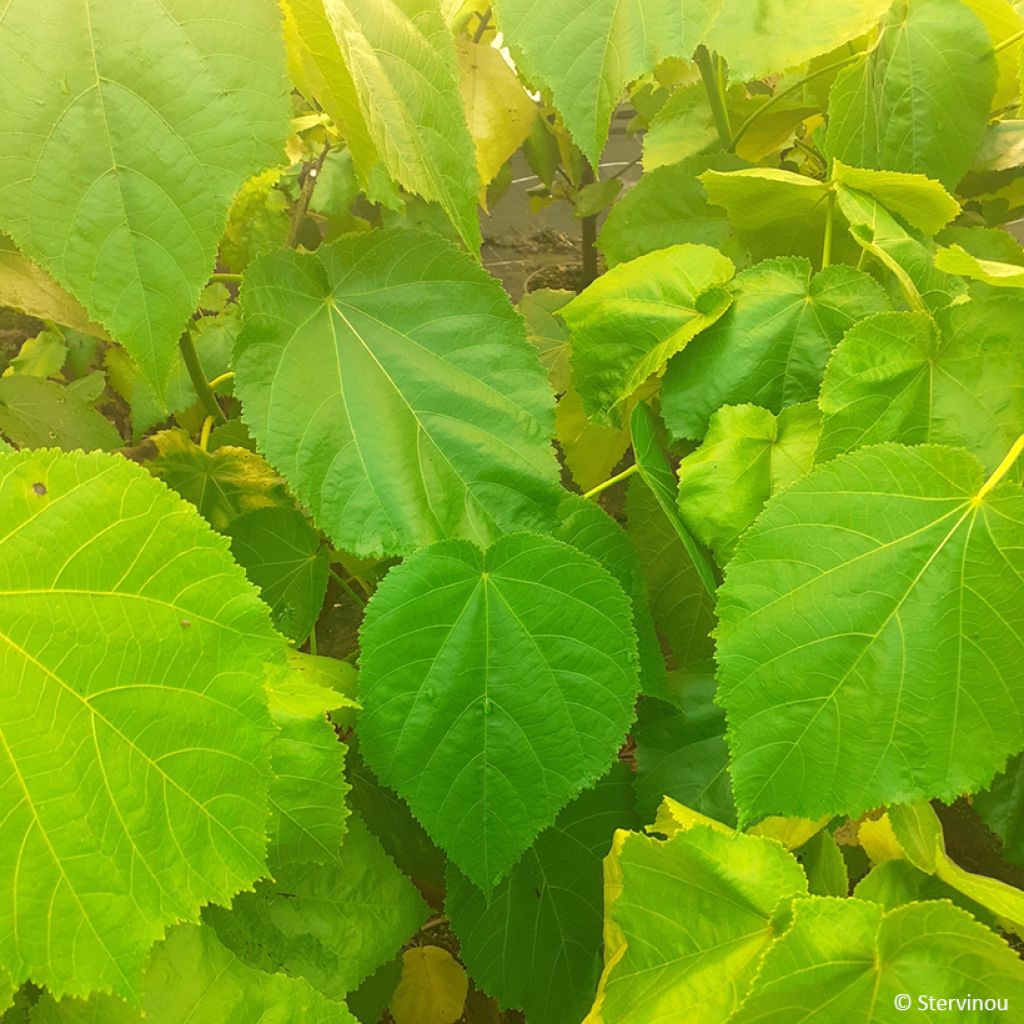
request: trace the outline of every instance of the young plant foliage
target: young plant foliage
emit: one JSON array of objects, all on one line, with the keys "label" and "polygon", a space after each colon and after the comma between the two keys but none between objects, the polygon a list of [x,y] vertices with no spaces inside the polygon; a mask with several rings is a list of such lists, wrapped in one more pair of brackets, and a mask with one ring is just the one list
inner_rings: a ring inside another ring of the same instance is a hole
[{"label": "young plant foliage", "polygon": [[773,499],[738,546],[719,594],[717,638],[721,700],[727,710],[734,786],[743,821],[774,812],[808,817],[839,813],[854,815],[878,804],[932,796],[948,799],[985,785],[1022,743],[1020,658],[1024,652],[1024,609],[1019,540],[1024,504],[1019,488],[1005,480],[988,484],[978,460],[962,450],[933,445],[877,445],[826,463]]},{"label": "young plant foliage", "polygon": [[363,653],[359,697],[365,710],[360,724],[363,752],[383,781],[393,786],[455,863],[480,889],[490,892],[568,801],[602,774],[631,722],[637,689],[636,643],[630,601],[613,577],[589,557],[555,540],[527,534],[507,535],[484,553],[466,542],[447,542],[416,553],[391,573],[370,605],[361,635]]},{"label": "young plant foliage", "polygon": [[287,89],[277,7],[269,0],[227,0],[213,20],[201,0],[142,0],[126,9],[116,0],[57,0],[43,8],[29,0],[17,0],[0,11],[0,61],[7,70],[0,108],[0,226],[29,257],[48,270],[131,355],[157,393],[162,396],[178,340],[212,270],[231,199],[248,177],[277,162],[287,129]]},{"label": "young plant foliage", "polygon": [[243,299],[247,320],[236,350],[237,387],[253,438],[334,542],[358,555],[403,553],[445,538],[466,538],[486,545],[505,530],[537,528],[551,523],[559,496],[554,455],[550,446],[552,402],[538,358],[527,342],[523,327],[499,285],[467,256],[433,236],[391,231],[345,239],[307,255],[284,253],[265,258],[247,273]]},{"label": "young plant foliage", "polygon": [[893,1024],[909,1018],[1001,1024],[1024,1006],[1024,491],[1023,4],[996,0],[0,0],[0,1024]]},{"label": "young plant foliage", "polygon": [[[192,508],[139,468],[118,457],[42,450],[0,456],[0,522],[5,556],[0,564],[0,619],[3,623],[2,674],[7,682],[2,705],[4,824],[0,853],[4,883],[0,905],[6,928],[0,948],[16,984],[30,977],[59,996],[106,990],[135,999],[148,949],[174,921],[195,920],[202,903],[227,901],[263,873],[270,766],[264,748],[273,731],[262,684],[267,665],[283,661],[283,645],[271,628],[268,613],[219,539]],[[83,536],[64,529],[68,516],[88,527]]]}]

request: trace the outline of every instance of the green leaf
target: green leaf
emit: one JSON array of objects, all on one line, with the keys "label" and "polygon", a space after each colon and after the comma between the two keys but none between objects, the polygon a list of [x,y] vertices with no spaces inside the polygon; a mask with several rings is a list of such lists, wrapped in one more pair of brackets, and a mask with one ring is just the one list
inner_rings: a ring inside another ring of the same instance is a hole
[{"label": "green leaf", "polygon": [[850,224],[850,236],[864,251],[874,257],[894,275],[907,305],[914,311],[940,310],[965,295],[967,290],[963,282],[935,269],[932,243],[910,232],[873,197],[849,188],[841,188],[837,190],[837,208]]},{"label": "green leaf", "polygon": [[921,800],[909,805],[896,804],[889,808],[887,816],[893,836],[901,853],[918,870],[932,874],[954,890],[966,896],[972,905],[979,904],[1001,920],[1010,922],[1016,928],[1024,927],[1024,892],[1003,881],[965,870],[947,855],[941,823],[929,802]]},{"label": "green leaf", "polygon": [[499,26],[526,78],[536,86],[548,89],[567,129],[592,165],[596,166],[607,139],[611,116],[627,85],[653,70],[658,63],[669,57],[688,58],[705,35],[721,5],[722,0],[572,0],[556,5],[538,5],[531,0],[500,0],[496,5]]},{"label": "green leaf", "polygon": [[[642,139],[644,172],[649,172],[690,160],[721,144],[714,115],[703,82],[698,79],[675,89],[654,115]],[[734,98],[734,92],[730,90],[729,99]]]},{"label": "green leaf", "polygon": [[56,1001],[47,993],[33,1012],[33,1024],[142,1024],[191,1024],[205,1020],[222,1024],[248,1024],[272,1020],[278,1024],[356,1024],[344,1005],[325,998],[303,979],[268,973],[250,967],[221,943],[212,929],[206,926],[182,925],[174,929],[163,942],[156,946],[143,983],[143,1016],[112,997],[98,994],[86,1003],[75,1000]]},{"label": "green leaf", "polygon": [[994,287],[1014,289],[1024,288],[1024,267],[1017,264],[980,258],[968,252],[959,243],[946,247],[940,247],[935,254],[935,267],[946,273],[959,275],[973,279]]},{"label": "green leaf", "polygon": [[853,894],[856,898],[877,903],[888,910],[910,903],[927,899],[953,899],[953,891],[932,876],[920,871],[905,860],[884,860],[874,865],[871,869],[857,884]]},{"label": "green leaf", "polygon": [[285,0],[293,62],[299,62],[305,74],[304,83],[355,141],[352,152],[364,183],[377,159],[381,160],[392,178],[410,192],[440,205],[471,250],[480,250],[480,231],[476,207],[479,187],[473,141],[466,123],[459,87],[459,73],[454,41],[435,2],[428,0],[323,0],[323,5],[306,0]]},{"label": "green leaf", "polygon": [[906,0],[893,6],[879,34],[878,42],[863,63],[841,72],[830,94],[827,140],[828,154],[851,166],[922,173],[953,189],[970,166],[987,124],[996,82],[996,65],[988,32],[978,17],[959,0]]},{"label": "green leaf", "polygon": [[261,260],[247,272],[242,297],[246,320],[236,353],[236,392],[242,400],[245,420],[259,446],[335,544],[355,554],[403,553],[450,536],[487,543],[504,530],[544,527],[550,523],[558,497],[558,470],[551,445],[552,397],[536,355],[501,286],[466,255],[436,237],[396,229],[343,239],[307,255],[283,253]]},{"label": "green leaf", "polygon": [[[1024,426],[1024,368],[1019,357],[1019,339],[1024,329],[1024,303],[1010,296],[952,306],[937,313],[934,321],[923,314],[889,313],[864,320],[852,328],[836,350],[827,371],[819,400],[825,421],[817,457],[819,462],[861,446],[892,440],[908,444],[935,443],[966,447],[980,459],[987,471],[993,472]],[[1013,469],[1013,478],[1020,479],[1020,469]]]},{"label": "green leaf", "polygon": [[632,480],[627,494],[626,509],[629,535],[636,550],[640,568],[646,580],[650,608],[657,629],[674,656],[676,665],[681,668],[709,662],[713,654],[713,643],[709,636],[715,624],[713,610],[713,593],[704,584],[672,520],[668,517],[653,491],[641,480]]},{"label": "green leaf", "polygon": [[[794,900],[792,923],[788,931],[769,948],[752,991],[729,1024],[790,1024],[795,1020],[849,1024],[865,1021],[897,1021],[909,1008],[937,1019],[950,1011],[974,1011],[960,1019],[996,1020],[1001,1014],[983,1010],[986,998],[1013,1005],[1024,998],[1024,966],[1006,943],[974,920],[969,914],[942,901],[914,904],[887,912],[878,904],[857,900],[815,898]],[[902,996],[910,1000],[905,1006],[896,1001]]]},{"label": "green leaf", "polygon": [[[866,318],[849,332],[829,364],[819,399],[823,421],[817,460],[824,461],[867,444],[890,440],[921,442],[930,441],[933,423],[931,388],[937,377],[941,388],[945,375],[934,374],[932,364],[943,343],[933,319],[925,313],[892,312]],[[948,381],[956,391],[954,402],[962,399],[954,379]]]},{"label": "green leaf", "polygon": [[740,239],[749,246],[754,259],[784,254],[804,256],[819,259],[822,251],[830,187],[828,183],[777,168],[748,168],[729,172],[709,170],[699,176],[711,203],[725,209]]},{"label": "green leaf", "polygon": [[671,361],[664,380],[662,409],[666,424],[676,437],[703,438],[711,415],[724,404],[750,402],[776,413],[793,404],[815,400],[832,349],[857,321],[889,308],[880,286],[866,274],[839,264],[814,275],[809,261],[791,257],[765,261],[738,274],[733,285],[733,304],[720,321],[699,335]]},{"label": "green leaf", "polygon": [[619,406],[636,391],[650,375],[656,373],[699,332],[714,323],[727,310],[731,300],[726,286],[733,276],[734,266],[728,258],[708,246],[684,244],[653,252],[612,268],[559,312],[572,334],[573,353],[572,362],[576,383],[587,411],[610,419]]},{"label": "green leaf", "polygon": [[212,452],[205,451],[195,444],[182,429],[162,431],[151,438],[157,449],[157,455],[145,464],[148,470],[187,500],[218,530],[225,531],[235,519],[252,510],[273,508],[290,502],[283,482],[261,456],[246,449],[225,445]]},{"label": "green leaf", "polygon": [[402,972],[402,957],[399,956],[380,968],[357,989],[346,997],[346,1002],[353,1015],[357,1017],[361,1024],[378,1024],[400,980]]},{"label": "green leaf", "polygon": [[0,544],[0,676],[9,681],[0,709],[5,756],[0,775],[0,801],[6,810],[0,850],[0,916],[11,925],[0,933],[0,958],[18,983],[29,977],[61,996],[104,988],[134,999],[148,949],[172,922],[195,919],[201,904],[228,899],[263,873],[269,767],[264,749],[271,727],[262,686],[265,665],[284,656],[265,609],[228,554],[226,540],[216,537],[195,511],[138,467],[122,458],[46,451],[0,456]]},{"label": "green leaf", "polygon": [[860,36],[873,26],[890,6],[890,0],[837,0],[827,3],[810,0],[727,0],[706,40],[708,47],[716,51],[728,62],[730,76],[737,81],[747,81],[760,78],[792,68]]},{"label": "green leaf", "polygon": [[1023,742],[1020,663],[1024,653],[1024,584],[1017,537],[1024,514],[1024,497],[1017,486],[994,477],[982,487],[983,467],[965,451],[937,446],[865,448],[819,467],[773,500],[741,541],[718,596],[719,699],[728,712],[733,780],[742,821],[776,812],[811,818],[836,812],[852,816],[880,804],[935,796],[946,800],[984,785]]},{"label": "green leaf", "polygon": [[36,335],[25,340],[16,355],[12,358],[3,373],[4,377],[19,375],[47,378],[59,374],[67,358],[68,350],[63,334],[59,329],[49,329],[45,328]]},{"label": "green leaf", "polygon": [[113,425],[88,403],[78,398],[65,386],[54,381],[28,376],[0,377],[0,431],[15,444],[24,448],[56,447],[65,450],[108,450],[121,447],[124,442]]},{"label": "green leaf", "polygon": [[637,406],[631,418],[631,432],[636,463],[641,479],[654,495],[662,512],[672,527],[683,547],[697,575],[708,593],[714,593],[717,585],[711,560],[707,552],[695,539],[679,515],[677,483],[658,439],[653,416],[647,406],[642,404]]},{"label": "green leaf", "polygon": [[603,181],[596,181],[586,185],[576,194],[573,211],[573,217],[579,220],[589,217],[595,217],[609,209],[624,185],[620,179],[614,176]]},{"label": "green leaf", "polygon": [[740,535],[749,527],[770,497],[811,471],[820,431],[820,414],[814,403],[803,403],[786,408],[779,416],[755,405],[724,406],[712,415],[704,444],[680,462],[678,503],[682,521],[700,542],[712,549],[721,565],[730,558]]},{"label": "green leaf", "polygon": [[105,338],[103,328],[91,321],[87,312],[77,300],[70,295],[47,273],[24,256],[9,238],[0,233],[0,306],[12,308],[43,321],[49,320],[93,336]]},{"label": "green leaf", "polygon": [[26,255],[38,263],[84,305],[89,315],[126,347],[158,394],[162,395],[179,337],[210,275],[231,200],[248,177],[282,161],[289,109],[278,13],[273,3],[227,3],[212,21],[207,6],[197,0],[142,0],[126,10],[118,0],[53,0],[42,13],[34,0],[11,0],[0,14],[0,63],[7,69],[0,107],[0,144],[6,156],[0,168],[0,223]]},{"label": "green leaf", "polygon": [[365,186],[379,157],[361,109],[354,82],[331,26],[324,0],[279,0],[284,19],[283,29],[288,58],[289,73],[296,88],[306,97],[317,102],[340,130],[346,146],[359,173],[361,184]]},{"label": "green leaf", "polygon": [[230,272],[241,272],[255,259],[287,246],[292,217],[288,195],[278,186],[283,174],[282,168],[274,168],[248,180],[232,202],[219,254],[220,262]]},{"label": "green leaf", "polygon": [[592,559],[555,540],[524,534],[502,537],[485,554],[466,542],[449,542],[418,552],[390,572],[370,604],[361,630],[360,721],[361,749],[383,782],[394,787],[455,864],[482,890],[492,889],[566,802],[602,774],[629,728],[637,691],[636,648],[629,600],[611,576]]},{"label": "green leaf", "polygon": [[[561,397],[556,408],[556,437],[565,463],[578,487],[586,492],[607,480],[622,460],[630,444],[630,433],[628,421],[620,425],[608,426],[586,414],[582,399],[572,383]],[[635,400],[635,396],[626,403],[627,407]]]},{"label": "green leaf", "polygon": [[822,829],[805,844],[800,852],[800,860],[808,879],[809,890],[811,894],[825,896],[843,897],[848,896],[850,885],[846,862],[832,834],[826,829]]},{"label": "green leaf", "polygon": [[946,900],[965,910],[981,923],[993,928],[999,927],[996,917],[987,909],[937,878],[919,870],[905,860],[885,860],[875,865],[856,886],[853,895],[860,899],[873,901],[888,911],[910,903],[928,900]]},{"label": "green leaf", "polygon": [[542,363],[548,374],[552,389],[557,394],[562,394],[570,385],[571,377],[570,362],[571,348],[568,330],[555,314],[573,298],[573,291],[550,289],[538,289],[522,295],[517,309],[526,322],[527,336],[538,352]]},{"label": "green leaf", "polygon": [[553,536],[594,559],[614,577],[632,602],[634,628],[637,634],[641,691],[646,695],[668,697],[665,665],[648,604],[647,591],[634,548],[622,527],[596,503],[576,496],[568,496],[560,508],[562,519]]},{"label": "green leaf", "polygon": [[429,910],[411,882],[401,874],[356,813],[351,815],[341,848],[335,847],[322,864],[290,862],[274,869],[274,879],[258,882],[254,892],[239,894],[231,908],[210,908],[203,914],[226,946],[250,965],[268,971],[281,970],[294,978],[301,978],[330,999],[341,999],[392,958],[425,921]]},{"label": "green leaf", "polygon": [[[1024,248],[1006,229],[977,226],[966,227],[960,226],[952,226],[945,229],[938,235],[936,241],[951,248],[958,246],[971,255],[979,259],[1013,264],[1019,266],[1024,265]],[[936,260],[943,251],[941,247],[936,248]]]},{"label": "green leaf", "polygon": [[1016,754],[985,790],[973,796],[972,805],[986,825],[1001,839],[1004,857],[1013,863],[1024,866],[1024,755]]},{"label": "green leaf", "polygon": [[305,641],[319,616],[327,589],[329,566],[329,554],[321,545],[319,536],[297,509],[285,507],[257,508],[232,520],[227,527],[234,557],[245,569],[250,580],[259,587],[262,599],[270,608],[275,625],[280,632],[300,644]]},{"label": "green leaf", "polygon": [[724,210],[711,204],[698,175],[709,169],[727,171],[739,169],[744,163],[730,153],[694,157],[678,164],[648,172],[613,206],[604,223],[597,243],[610,265],[623,263],[659,249],[685,243],[695,243],[723,248],[730,233],[730,225]]},{"label": "green leaf", "polygon": [[998,110],[1004,107],[1012,107],[1020,92],[1021,59],[1023,51],[1020,32],[1024,25],[1018,6],[1011,0],[963,0],[964,4],[976,14],[985,25],[994,48],[997,66],[997,86],[992,108]]},{"label": "green leaf", "polygon": [[596,1003],[585,1024],[642,1024],[682,1020],[698,1024],[714,1024],[730,1018],[757,971],[763,953],[774,937],[773,914],[781,901],[806,893],[807,882],[796,860],[776,841],[697,826],[663,841],[634,833],[618,833],[611,859],[621,873],[621,887],[610,899],[605,913],[624,939],[625,948],[607,960]]},{"label": "green leaf", "polygon": [[938,182],[921,174],[850,167],[835,159],[832,165],[832,179],[841,190],[852,189],[872,197],[912,227],[929,235],[934,235],[960,214],[960,204]]},{"label": "green leaf", "polygon": [[401,871],[412,878],[431,903],[440,904],[443,892],[446,859],[411,813],[407,804],[392,790],[384,786],[364,761],[356,743],[358,736],[354,734],[347,759],[349,776],[352,788],[349,794],[349,803],[365,822]]},{"label": "green leaf", "polygon": [[615,829],[637,826],[628,770],[620,763],[593,788],[586,790],[562,811],[554,825],[543,832],[488,900],[456,867],[449,868],[446,909],[459,940],[461,955],[475,980],[504,1006],[522,1009],[532,1024],[557,1024],[582,1018],[592,1001],[600,970],[603,914],[602,863]]},{"label": "green leaf", "polygon": [[[344,800],[349,788],[344,776],[346,746],[338,739],[328,715],[333,709],[353,703],[339,691],[355,671],[345,663],[289,651],[287,668],[272,674],[266,683],[271,716],[279,731],[269,748],[274,777],[269,790],[271,812],[268,864],[275,875],[283,864],[305,862],[332,863],[344,835],[348,813]],[[336,673],[339,690],[324,683],[336,681],[331,676]]]},{"label": "green leaf", "polygon": [[678,690],[675,706],[656,700],[643,700],[633,732],[636,748],[636,784],[638,812],[643,820],[653,819],[665,795],[702,814],[729,825],[736,825],[736,815],[727,768],[728,750],[725,741],[725,714],[713,701],[715,686],[713,676],[709,673],[675,674],[673,688]]}]

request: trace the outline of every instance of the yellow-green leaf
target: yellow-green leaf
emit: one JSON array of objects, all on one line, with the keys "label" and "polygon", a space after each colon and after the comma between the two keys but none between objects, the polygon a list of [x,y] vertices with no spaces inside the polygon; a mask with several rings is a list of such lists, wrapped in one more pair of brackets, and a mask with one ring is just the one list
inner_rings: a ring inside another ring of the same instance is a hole
[{"label": "yellow-green leaf", "polygon": [[429,945],[410,948],[404,952],[402,975],[391,1001],[390,1010],[396,1024],[454,1024],[462,1014],[468,990],[468,980],[465,970],[454,959],[448,951],[437,946]]}]

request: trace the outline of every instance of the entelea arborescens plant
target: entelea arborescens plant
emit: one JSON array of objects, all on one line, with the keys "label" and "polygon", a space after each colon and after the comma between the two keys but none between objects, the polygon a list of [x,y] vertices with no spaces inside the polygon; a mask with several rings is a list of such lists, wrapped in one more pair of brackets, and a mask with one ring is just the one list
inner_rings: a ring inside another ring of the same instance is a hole
[{"label": "entelea arborescens plant", "polygon": [[[339,0],[3,0],[0,8],[0,632],[0,1013],[4,1024],[482,1024],[872,1024],[906,1019],[1005,1022],[1024,1016],[1024,768],[1024,250],[1004,227],[1024,212],[1024,120],[1019,119],[1024,19],[1006,0]],[[481,209],[496,209],[526,161],[535,210],[571,208],[584,227],[582,289],[509,293],[481,261]],[[616,109],[642,156],[612,175],[601,161]]]}]

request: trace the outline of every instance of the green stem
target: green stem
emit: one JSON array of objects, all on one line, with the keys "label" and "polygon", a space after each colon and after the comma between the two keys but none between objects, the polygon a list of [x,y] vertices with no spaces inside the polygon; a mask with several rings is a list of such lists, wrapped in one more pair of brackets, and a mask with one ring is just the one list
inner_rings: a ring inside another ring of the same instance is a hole
[{"label": "green stem", "polygon": [[721,146],[726,149],[730,147],[731,133],[728,112],[725,104],[724,71],[717,58],[713,58],[706,46],[701,45],[696,50],[694,60],[700,71],[707,96],[712,112]]},{"label": "green stem", "polygon": [[812,81],[831,72],[842,68],[852,63],[864,55],[858,52],[817,70],[801,79],[792,85],[773,95],[770,99],[751,114],[747,118],[740,126],[732,137],[727,148],[734,152],[739,142],[757,120],[778,102],[784,98],[799,90]]},{"label": "green stem", "polygon": [[826,216],[821,266],[822,270],[829,268],[831,261],[833,234],[835,217],[834,216],[836,197],[834,191],[830,191],[826,201]]},{"label": "green stem", "polygon": [[595,487],[584,493],[583,497],[587,499],[595,497],[617,483],[628,478],[638,471],[638,464],[633,464],[625,470],[618,474],[599,484]]},{"label": "green stem", "polygon": [[357,593],[334,569],[329,569],[330,575],[344,592],[357,604],[364,605],[367,603],[365,598]]},{"label": "green stem", "polygon": [[185,330],[178,341],[185,365],[197,395],[203,406],[216,423],[221,424],[226,423],[226,418],[207,380],[198,356],[194,342],[190,333]]},{"label": "green stem", "polygon": [[1024,29],[1008,37],[993,48],[993,53],[997,54],[1004,50],[1009,48],[1024,38]]},{"label": "green stem", "polygon": [[238,273],[222,273],[218,272],[211,275],[210,279],[210,283],[240,284],[242,280],[242,274]]}]

